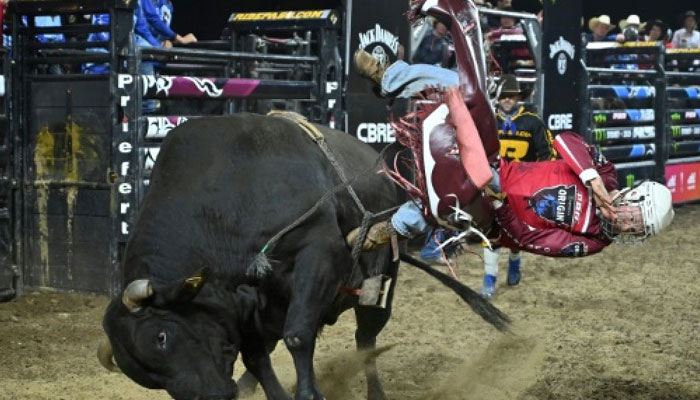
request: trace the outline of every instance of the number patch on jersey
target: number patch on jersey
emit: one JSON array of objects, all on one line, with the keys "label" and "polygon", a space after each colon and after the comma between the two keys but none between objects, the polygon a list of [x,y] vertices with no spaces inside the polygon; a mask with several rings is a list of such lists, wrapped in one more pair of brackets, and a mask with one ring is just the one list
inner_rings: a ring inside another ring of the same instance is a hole
[{"label": "number patch on jersey", "polygon": [[519,161],[527,155],[529,148],[529,142],[520,140],[500,139],[500,156],[503,158],[508,160]]}]

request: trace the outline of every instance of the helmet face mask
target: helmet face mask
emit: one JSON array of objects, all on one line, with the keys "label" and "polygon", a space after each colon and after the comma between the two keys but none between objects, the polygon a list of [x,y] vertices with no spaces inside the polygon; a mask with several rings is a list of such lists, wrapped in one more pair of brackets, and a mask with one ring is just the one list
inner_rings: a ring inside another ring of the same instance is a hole
[{"label": "helmet face mask", "polygon": [[613,204],[616,216],[612,222],[606,218],[601,218],[603,233],[614,242],[624,244],[642,243],[649,237],[657,234],[671,223],[674,215],[670,191],[664,186],[658,183],[645,181],[633,189],[626,189],[618,193],[613,200]]},{"label": "helmet face mask", "polygon": [[628,205],[621,202],[617,203],[625,205],[615,205],[615,218],[611,221],[605,218],[602,219],[603,227],[603,232],[616,243],[627,244],[642,243],[650,234],[646,227],[641,206],[635,205]]}]

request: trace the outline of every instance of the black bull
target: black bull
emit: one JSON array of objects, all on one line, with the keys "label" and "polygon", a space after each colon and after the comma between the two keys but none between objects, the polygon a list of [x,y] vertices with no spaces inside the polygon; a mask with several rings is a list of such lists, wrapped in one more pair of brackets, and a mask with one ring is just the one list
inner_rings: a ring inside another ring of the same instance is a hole
[{"label": "black bull", "polygon": [[[362,254],[360,266],[353,275],[351,249],[345,245],[344,236],[361,223],[362,215],[346,190],[338,191],[303,223],[282,237],[269,254],[273,270],[261,279],[246,274],[254,258],[269,239],[311,208],[322,196],[342,181],[323,152],[295,123],[283,118],[241,114],[234,116],[193,120],[173,130],[164,142],[152,174],[150,187],[126,248],[123,267],[127,287],[121,299],[113,299],[105,313],[103,325],[109,339],[100,349],[100,359],[108,368],[113,359],[120,370],[142,386],[166,389],[174,399],[233,399],[238,389],[232,380],[233,364],[240,351],[244,365],[259,381],[269,399],[290,398],[277,380],[268,355],[279,339],[283,339],[293,358],[297,374],[297,399],[321,399],[312,364],[317,331],[325,324],[333,324],[342,311],[354,307],[357,322],[356,339],[358,349],[371,349],[389,317],[398,263],[391,261],[389,248]],[[352,184],[365,208],[375,213],[397,205],[395,186],[375,170],[377,152],[347,134],[319,127],[342,168],[350,175],[365,170]],[[359,288],[364,279],[380,271],[394,278],[385,309],[357,305],[357,297],[342,292],[341,287]],[[385,399],[372,359],[366,366],[369,399]],[[492,312],[483,305],[469,302],[483,316]]]}]

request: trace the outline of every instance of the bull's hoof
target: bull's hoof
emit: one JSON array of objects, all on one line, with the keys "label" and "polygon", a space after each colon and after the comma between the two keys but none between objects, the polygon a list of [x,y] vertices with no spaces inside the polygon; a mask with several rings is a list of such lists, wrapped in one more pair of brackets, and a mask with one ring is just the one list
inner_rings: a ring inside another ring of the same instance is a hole
[{"label": "bull's hoof", "polygon": [[256,391],[258,382],[256,378],[247,370],[240,378],[237,383],[239,390],[239,397],[249,397],[253,395]]},{"label": "bull's hoof", "polygon": [[302,343],[301,339],[295,336],[289,336],[284,338],[284,340],[287,347],[292,348],[296,348],[301,347]]}]

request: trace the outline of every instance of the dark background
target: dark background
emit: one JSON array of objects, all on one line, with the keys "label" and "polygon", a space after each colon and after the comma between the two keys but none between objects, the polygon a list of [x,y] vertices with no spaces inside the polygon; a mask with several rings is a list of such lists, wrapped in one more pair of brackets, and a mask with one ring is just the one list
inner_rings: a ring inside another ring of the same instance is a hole
[{"label": "dark background", "polygon": [[[336,8],[345,1],[337,0],[232,0],[226,1],[204,0],[173,0],[175,8],[173,23],[173,28],[180,34],[192,32],[200,39],[217,39],[222,31],[231,12],[236,11],[311,9]],[[679,18],[686,10],[693,9],[700,14],[700,2],[696,0],[668,0],[662,1],[634,0],[556,0],[561,2],[578,1],[583,1],[584,16],[587,22],[589,18],[603,14],[608,14],[616,25],[630,14],[638,14],[643,21],[655,18],[661,19],[675,29],[680,27]],[[513,0],[514,7],[518,10],[536,12],[540,9],[539,0]],[[371,12],[371,7],[377,7],[383,0],[354,0],[353,5],[370,4],[367,11]],[[406,10],[396,10],[398,16]]]}]

